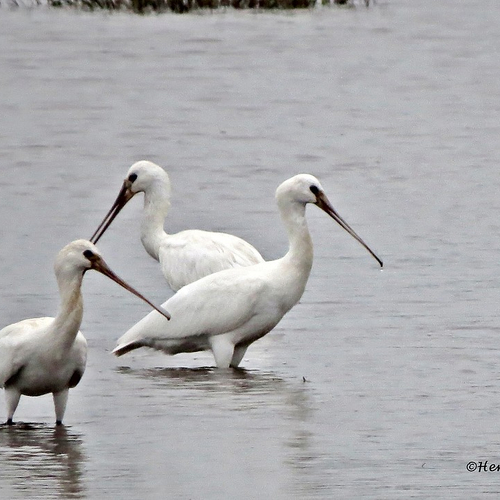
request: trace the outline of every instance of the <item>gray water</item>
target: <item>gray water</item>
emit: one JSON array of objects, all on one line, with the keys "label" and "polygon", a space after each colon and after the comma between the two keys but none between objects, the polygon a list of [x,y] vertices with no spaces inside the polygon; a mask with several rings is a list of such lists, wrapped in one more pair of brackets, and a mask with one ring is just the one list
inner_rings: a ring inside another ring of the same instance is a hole
[{"label": "gray water", "polygon": [[[116,359],[110,353],[118,337],[148,311],[147,306],[95,272],[84,279],[85,313],[82,329],[89,342],[88,368],[79,386],[71,391],[63,429],[54,429],[52,397],[22,398],[15,418],[29,425],[0,429],[0,489],[2,498],[163,499],[315,499],[498,498],[500,472],[466,471],[468,461],[500,464],[500,330],[497,313],[500,296],[499,222],[500,6],[497,0],[381,0],[368,9],[323,8],[289,13],[223,11],[204,14],[145,16],[31,9],[0,9],[0,254],[0,326],[25,318],[55,314],[59,302],[51,264],[59,249],[74,238],[89,237],[114,199],[129,165],[138,159],[151,159],[169,170],[174,190],[167,230],[194,228],[227,231],[249,240],[270,260],[284,254],[288,244],[273,201],[277,184],[299,172],[316,174],[336,209],[385,261],[384,270],[324,213],[309,206],[308,218],[315,245],[315,262],[303,299],[269,335],[250,346],[238,373],[217,372],[208,353],[169,357],[147,350]],[[100,242],[100,249],[113,270],[159,304],[171,295],[156,264],[142,249],[138,235],[142,199],[136,196]]]}]

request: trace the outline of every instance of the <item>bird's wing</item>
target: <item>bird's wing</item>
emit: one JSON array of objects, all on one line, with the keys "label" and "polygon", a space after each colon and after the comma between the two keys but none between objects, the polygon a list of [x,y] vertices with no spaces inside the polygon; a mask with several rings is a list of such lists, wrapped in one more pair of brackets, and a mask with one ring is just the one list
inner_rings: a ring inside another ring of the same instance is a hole
[{"label": "bird's wing", "polygon": [[268,281],[262,273],[253,271],[270,263],[264,263],[255,267],[250,267],[243,269],[231,269],[214,274],[201,279],[184,287],[161,306],[171,314],[171,321],[167,320],[154,310],[137,323],[118,340],[118,345],[115,351],[128,344],[139,343],[147,339],[170,340],[226,333],[235,330],[243,325],[259,312],[259,303],[265,295],[264,291],[268,285]]},{"label": "bird's wing", "polygon": [[36,330],[42,330],[50,325],[54,318],[48,317],[28,319],[7,326],[0,330],[0,386],[4,385],[6,381],[20,369],[25,361],[31,355],[29,339],[36,335]]},{"label": "bird's wing", "polygon": [[263,258],[255,248],[244,240],[230,234],[192,230],[188,230],[166,237],[159,253],[159,258],[163,273],[172,289],[176,290],[203,277],[226,269],[244,267],[264,262]]},{"label": "bird's wing", "polygon": [[72,386],[70,387],[75,387],[79,382],[85,371],[87,358],[87,342],[84,336],[80,330],[76,336],[71,350],[71,354],[73,359],[76,363],[75,367],[79,373],[77,380],[71,380]]}]

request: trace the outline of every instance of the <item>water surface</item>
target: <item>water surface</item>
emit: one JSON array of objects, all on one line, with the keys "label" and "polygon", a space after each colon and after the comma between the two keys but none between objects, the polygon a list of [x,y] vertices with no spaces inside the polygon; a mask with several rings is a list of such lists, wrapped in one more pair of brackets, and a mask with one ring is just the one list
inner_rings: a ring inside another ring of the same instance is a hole
[{"label": "water surface", "polygon": [[[274,189],[286,178],[303,171],[317,175],[338,211],[386,262],[383,272],[361,247],[314,206],[307,211],[315,246],[315,262],[304,296],[273,332],[249,348],[239,371],[226,375],[214,369],[210,354],[167,356],[144,350],[116,359],[110,353],[118,336],[149,311],[146,306],[97,273],[86,274],[84,332],[89,342],[89,365],[80,385],[70,393],[65,429],[54,429],[51,397],[23,398],[15,417],[26,425],[0,431],[0,487],[5,498],[155,498],[190,499],[473,498],[496,497],[500,487],[500,473],[466,472],[468,461],[500,463],[499,444],[499,212],[500,11],[496,1],[390,0],[366,9],[319,8],[312,11],[279,13],[223,11],[205,14],[146,16],[2,8],[0,19],[0,214],[0,317],[2,326],[27,317],[55,314],[58,300],[51,264],[58,249],[73,239],[90,236],[115,197],[129,164],[145,157],[167,168],[174,190],[167,230],[198,228],[231,232],[251,241],[268,260],[282,256],[288,246],[274,204]],[[155,262],[144,251],[138,239],[140,196],[129,204],[99,244],[105,258],[116,272],[158,303],[171,295]]]}]

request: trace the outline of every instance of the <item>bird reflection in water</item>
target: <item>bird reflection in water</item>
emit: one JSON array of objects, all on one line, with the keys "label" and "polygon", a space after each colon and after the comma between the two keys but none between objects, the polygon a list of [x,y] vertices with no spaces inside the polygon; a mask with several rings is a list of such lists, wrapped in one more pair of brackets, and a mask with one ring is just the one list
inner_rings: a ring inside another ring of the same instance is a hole
[{"label": "bird reflection in water", "polygon": [[228,438],[224,434],[216,435],[220,424],[212,424],[220,420],[222,412],[229,420],[235,419],[235,428],[244,428],[248,443],[259,442],[263,435],[269,435],[268,447],[264,453],[277,453],[272,444],[276,426],[280,426],[280,449],[275,458],[281,459],[287,472],[280,479],[291,498],[296,498],[296,492],[300,491],[301,498],[310,498],[324,490],[329,471],[324,469],[328,459],[321,452],[321,439],[316,431],[317,421],[315,398],[315,383],[301,377],[290,380],[277,373],[237,368],[229,372],[211,368],[163,368],[135,369],[128,367],[121,367],[116,370],[125,376],[129,376],[144,381],[135,389],[143,395],[141,412],[153,415],[159,406],[174,415],[174,407],[180,409],[180,414],[188,414],[193,418],[199,418],[200,428],[205,427],[213,439],[220,439],[219,445],[224,446]]},{"label": "bird reflection in water", "polygon": [[229,393],[241,393],[273,396],[277,398],[284,393],[287,383],[279,376],[273,373],[237,368],[226,373],[212,367],[186,368],[182,367],[168,368],[156,368],[134,369],[127,367],[120,367],[116,370],[121,373],[149,380],[156,386],[162,386],[166,388],[172,388],[172,380],[175,384],[174,390],[177,392],[182,389],[196,392],[200,390],[221,395]]},{"label": "bird reflection in water", "polygon": [[86,494],[83,482],[83,472],[86,459],[83,449],[82,437],[67,427],[59,426],[55,427],[38,424],[20,423],[13,426],[0,425],[0,467],[3,479],[3,493],[7,499],[11,490],[11,495],[22,493],[25,498],[43,497],[71,499],[85,498]]}]

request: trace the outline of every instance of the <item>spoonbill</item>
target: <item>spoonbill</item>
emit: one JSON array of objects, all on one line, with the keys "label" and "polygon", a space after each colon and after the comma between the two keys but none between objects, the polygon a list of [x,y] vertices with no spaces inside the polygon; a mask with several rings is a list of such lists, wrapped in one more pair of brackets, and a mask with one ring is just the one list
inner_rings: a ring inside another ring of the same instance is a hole
[{"label": "spoonbill", "polygon": [[85,370],[87,354],[87,341],[79,330],[83,315],[83,303],[81,293],[81,287],[83,276],[88,269],[93,269],[107,276],[127,290],[141,298],[165,317],[169,317],[168,313],[157,308],[133,288],[116,275],[107,265],[97,249],[91,242],[84,240],[76,240],[64,247],[56,256],[54,268],[61,300],[59,311],[56,317],[44,317],[28,319],[9,325],[0,330],[0,386],[4,388],[7,406],[7,425],[13,425],[12,419],[19,402],[21,395],[38,396],[49,393],[53,394],[56,418],[56,425],[61,425],[65,411],[69,390],[78,384]]},{"label": "spoonbill", "polygon": [[305,216],[305,208],[308,203],[315,204],[329,215],[345,230],[367,249],[382,267],[383,263],[376,255],[339,215],[331,205],[318,179],[308,174],[301,174],[288,179],[279,186],[276,192],[277,205],[289,239],[289,250],[283,258],[242,268],[225,270],[205,277],[184,287],[162,305],[172,313],[172,320],[167,324],[154,310],[137,323],[122,336],[113,352],[118,356],[144,346],[163,351],[168,354],[211,350],[218,368],[238,367],[249,345],[271,331],[281,319],[300,299],[304,291],[313,262],[313,246]]},{"label": "spoonbill", "polygon": [[210,274],[226,269],[244,267],[264,262],[263,258],[255,248],[244,240],[231,234],[198,230],[185,230],[175,234],[167,234],[164,230],[164,221],[170,206],[170,180],[164,169],[152,162],[143,160],[135,163],[129,169],[120,191],[111,208],[91,238],[95,245],[117,215],[131,198],[139,192],[144,192],[144,205],[141,229],[141,240],[148,254],[160,263],[162,271],[171,289],[175,291],[190,283]]}]

